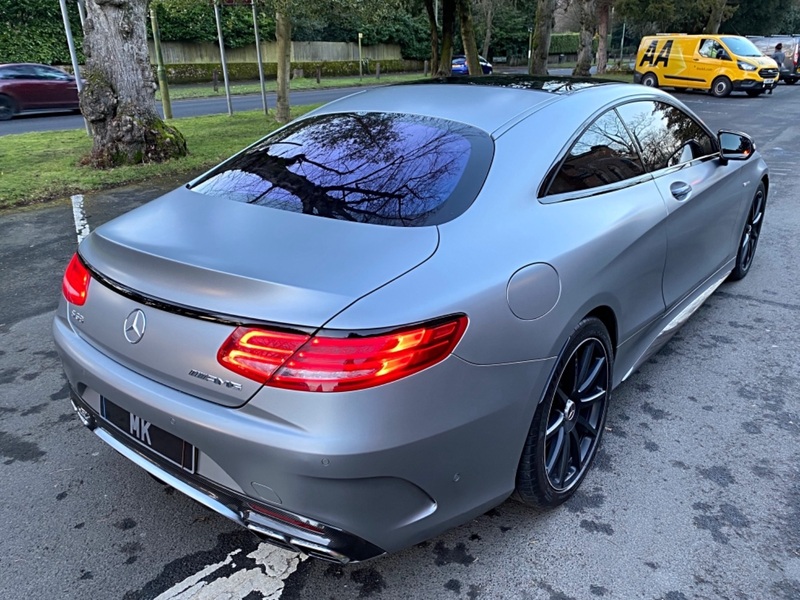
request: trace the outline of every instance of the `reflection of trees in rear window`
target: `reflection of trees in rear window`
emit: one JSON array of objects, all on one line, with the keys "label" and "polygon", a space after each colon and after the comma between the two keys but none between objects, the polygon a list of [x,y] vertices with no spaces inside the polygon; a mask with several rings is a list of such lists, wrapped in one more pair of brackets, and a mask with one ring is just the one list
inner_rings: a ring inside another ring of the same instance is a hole
[{"label": "reflection of trees in rear window", "polygon": [[330,115],[299,122],[266,139],[216,170],[193,188],[197,192],[224,197],[241,202],[338,219],[403,226],[423,225],[429,216],[446,202],[461,179],[470,156],[472,144],[468,137],[475,134],[469,126],[436,119],[379,113]]}]

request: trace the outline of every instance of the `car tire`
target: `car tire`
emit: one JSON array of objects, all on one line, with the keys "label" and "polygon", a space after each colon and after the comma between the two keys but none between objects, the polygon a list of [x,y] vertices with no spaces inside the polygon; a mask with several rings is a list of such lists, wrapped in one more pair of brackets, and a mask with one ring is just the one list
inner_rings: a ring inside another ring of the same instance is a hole
[{"label": "car tire", "polygon": [[731,94],[732,88],[732,83],[727,77],[721,76],[713,80],[710,91],[713,96],[721,98],[726,97]]},{"label": "car tire", "polygon": [[752,265],[760,236],[761,229],[765,212],[767,196],[763,182],[758,185],[751,204],[737,250],[735,267],[727,279],[731,281],[737,281],[743,279],[748,273]]},{"label": "car tire", "polygon": [[788,85],[794,85],[798,80],[799,79],[793,78],[788,78],[783,81]]},{"label": "car tire", "polygon": [[6,96],[0,96],[0,121],[10,120],[16,112],[16,106],[13,100]]},{"label": "car tire", "polygon": [[558,359],[545,394],[536,409],[517,470],[514,497],[525,505],[551,507],[559,505],[573,495],[586,475],[596,454],[603,431],[612,386],[613,352],[609,335],[601,320],[589,316],[578,324]]},{"label": "car tire", "polygon": [[654,73],[646,73],[641,80],[641,84],[646,86],[655,88],[659,87],[658,78]]}]

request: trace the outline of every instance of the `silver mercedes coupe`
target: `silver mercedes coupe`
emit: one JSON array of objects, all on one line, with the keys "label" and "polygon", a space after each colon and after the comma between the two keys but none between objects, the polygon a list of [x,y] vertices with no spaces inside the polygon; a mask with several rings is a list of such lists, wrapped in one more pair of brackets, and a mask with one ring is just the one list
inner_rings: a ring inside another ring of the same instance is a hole
[{"label": "silver mercedes coupe", "polygon": [[272,543],[332,561],[361,561],[417,543],[483,513],[511,496],[528,505],[555,506],[571,497],[585,477],[600,443],[612,391],[663,345],[721,283],[743,278],[752,266],[770,185],[767,168],[748,135],[727,131],[714,134],[680,101],[656,89],[624,84],[493,76],[485,80],[459,79],[370,89],[328,104],[274,132],[183,187],[103,225],[86,238],[67,268],[53,330],[78,415],[107,444],[159,479]]}]

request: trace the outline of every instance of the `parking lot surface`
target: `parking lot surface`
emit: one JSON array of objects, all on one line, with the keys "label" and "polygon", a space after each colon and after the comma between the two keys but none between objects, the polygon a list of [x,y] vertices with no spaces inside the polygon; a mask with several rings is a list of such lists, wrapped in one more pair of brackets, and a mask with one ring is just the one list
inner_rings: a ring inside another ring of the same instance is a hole
[{"label": "parking lot surface", "polygon": [[[509,501],[475,520],[414,548],[366,563],[343,566],[324,563],[261,544],[248,533],[156,481],[87,431],[73,414],[49,330],[64,268],[77,245],[70,199],[52,206],[2,213],[0,244],[0,472],[4,488],[0,505],[0,586],[4,598],[253,599],[445,598],[574,599],[596,598],[784,600],[800,598],[800,221],[800,129],[792,126],[800,115],[800,87],[780,86],[773,96],[714,98],[700,94],[677,95],[715,130],[723,128],[750,132],[771,168],[771,186],[762,236],[752,272],[741,282],[723,285],[665,348],[615,391],[598,460],[576,496],[557,510],[536,512]],[[85,209],[92,228],[179,183],[161,182],[86,197]]]}]

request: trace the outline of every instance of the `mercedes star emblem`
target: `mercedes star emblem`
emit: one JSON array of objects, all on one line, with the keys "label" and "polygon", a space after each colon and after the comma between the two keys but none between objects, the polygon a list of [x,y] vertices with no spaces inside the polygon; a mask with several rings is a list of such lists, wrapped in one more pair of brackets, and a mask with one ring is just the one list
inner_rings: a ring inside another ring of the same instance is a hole
[{"label": "mercedes star emblem", "polygon": [[142,338],[145,332],[146,324],[146,320],[144,312],[140,309],[136,309],[129,314],[124,323],[124,335],[127,341],[132,344],[138,343]]}]

